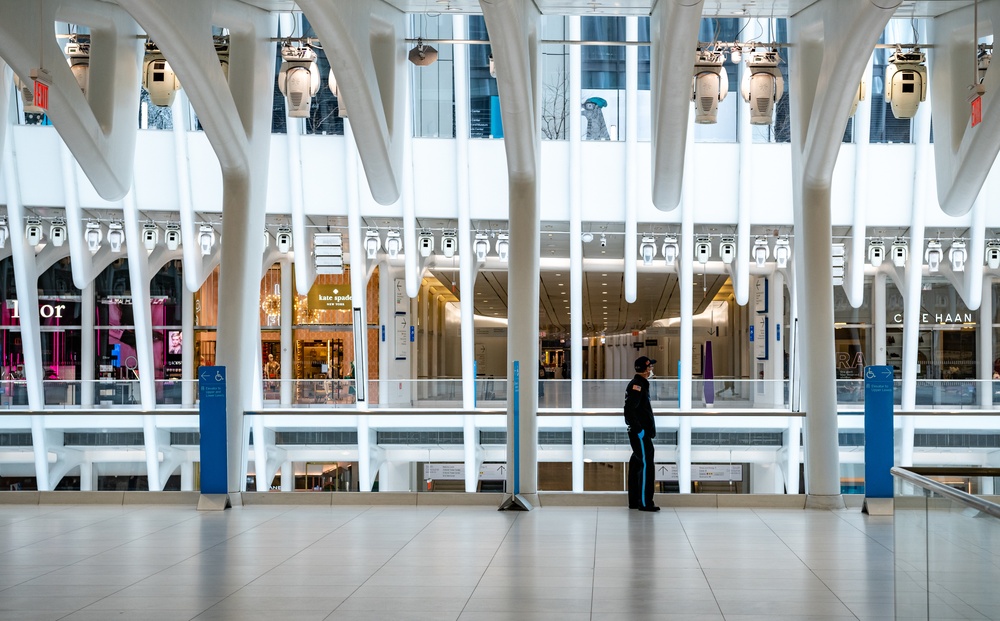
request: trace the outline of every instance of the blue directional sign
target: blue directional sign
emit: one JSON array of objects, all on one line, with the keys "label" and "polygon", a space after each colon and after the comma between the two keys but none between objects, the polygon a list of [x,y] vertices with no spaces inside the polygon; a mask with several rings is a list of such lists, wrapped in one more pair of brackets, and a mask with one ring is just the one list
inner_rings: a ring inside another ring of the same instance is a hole
[{"label": "blue directional sign", "polygon": [[198,372],[199,381],[200,413],[200,486],[202,494],[228,494],[227,460],[226,371],[225,366],[201,366]]},{"label": "blue directional sign", "polygon": [[893,413],[893,397],[894,381],[893,368],[887,365],[865,366],[864,377],[865,401],[865,498],[893,498],[893,484],[891,470],[894,464]]}]

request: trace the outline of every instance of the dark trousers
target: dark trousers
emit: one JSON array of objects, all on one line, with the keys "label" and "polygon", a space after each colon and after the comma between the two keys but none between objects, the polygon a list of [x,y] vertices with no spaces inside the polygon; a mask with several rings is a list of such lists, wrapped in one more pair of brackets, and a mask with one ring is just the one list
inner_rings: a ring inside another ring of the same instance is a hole
[{"label": "dark trousers", "polygon": [[654,458],[654,450],[652,440],[644,430],[630,427],[628,433],[632,454],[629,462],[628,473],[628,503],[630,508],[652,506],[655,481],[654,474],[655,467]]}]

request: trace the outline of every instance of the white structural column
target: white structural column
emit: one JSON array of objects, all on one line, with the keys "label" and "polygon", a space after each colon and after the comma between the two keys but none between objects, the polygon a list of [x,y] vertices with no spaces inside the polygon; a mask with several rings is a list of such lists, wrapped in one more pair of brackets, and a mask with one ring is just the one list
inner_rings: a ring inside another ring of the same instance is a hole
[{"label": "white structural column", "polygon": [[[569,221],[570,279],[570,353],[571,407],[577,411],[582,408],[583,352],[583,284],[582,205],[581,196],[582,168],[580,122],[568,122],[567,127],[570,146],[568,155],[567,190],[570,217]],[[569,47],[569,97],[570,119],[574,118],[575,103],[581,100],[580,81],[580,46],[573,45]],[[569,17],[569,40],[578,40],[580,35],[580,17]],[[626,47],[627,57],[635,49]],[[627,26],[634,18],[626,18]],[[628,123],[629,129],[634,124]],[[532,376],[537,375],[537,369]]]},{"label": "white structural column", "polygon": [[[570,121],[567,125],[569,143],[568,186],[567,191],[570,215],[570,321],[571,407],[578,412],[583,406],[583,282],[582,209],[581,192],[582,178],[581,131],[580,123]],[[572,490],[577,493],[584,492],[584,446],[583,421],[581,415],[571,417]],[[568,100],[571,120],[575,117],[576,103],[582,101],[581,86],[581,47],[572,44],[569,48]],[[580,16],[570,16],[569,21],[569,39],[573,41],[580,40]],[[627,34],[633,18],[626,18]],[[531,376],[535,377],[537,373],[533,367]],[[527,374],[528,368],[522,371]]]},{"label": "white structural column", "polygon": [[[730,273],[733,283],[734,296],[737,304],[742,307],[746,307],[749,301],[750,283],[751,246],[750,242],[751,224],[752,195],[755,161],[754,157],[753,128],[750,122],[750,115],[745,110],[738,115],[737,121],[739,165],[737,172],[738,180],[737,229],[736,242],[736,257],[730,268]],[[740,65],[740,71],[749,71],[745,65]]]},{"label": "white structural column", "polygon": [[[90,281],[81,291],[81,347],[80,358],[81,396],[80,405],[85,408],[95,405],[96,383],[96,344],[95,321],[96,303],[94,282]],[[193,339],[183,341],[193,344]],[[185,351],[192,350],[194,348],[185,348]],[[187,340],[187,334],[183,337]]]},{"label": "white structural column", "polygon": [[783,271],[777,269],[771,274],[768,295],[768,332],[766,336],[768,347],[768,357],[766,375],[769,385],[766,390],[771,396],[771,406],[777,408],[783,407],[784,402],[784,347],[783,342],[788,336],[784,326],[784,285],[785,275]]},{"label": "white structural column", "polygon": [[287,154],[285,160],[288,172],[288,202],[291,213],[293,252],[295,264],[296,289],[307,294],[316,278],[313,249],[311,239],[306,227],[307,219],[304,201],[303,180],[303,163],[301,134],[305,133],[305,119],[289,117],[286,107],[286,140]]},{"label": "white structural column", "polygon": [[[637,214],[638,210],[637,197],[639,156],[638,151],[638,50],[633,46],[628,46],[625,51],[626,57],[626,137],[623,175],[625,179],[624,188],[624,260],[623,293],[625,301],[631,305],[637,298]],[[638,31],[637,18],[626,17],[626,40],[633,41],[638,40]],[[569,127],[578,128],[579,124],[571,123]],[[580,70],[574,74],[580,80]],[[577,102],[582,96],[570,101]]]},{"label": "white structural column", "polygon": [[[869,168],[871,109],[873,97],[869,95],[859,103],[854,119],[853,131],[855,158],[854,177],[852,237],[843,285],[849,302],[853,308],[860,308],[864,300],[864,276],[866,241],[866,232],[869,186]],[[866,66],[863,80],[866,85],[872,85],[872,76],[873,56],[870,56]]]},{"label": "white structural column", "polygon": [[195,308],[194,293],[182,285],[181,295],[182,342],[190,345],[182,348],[182,404],[186,406],[194,405],[195,401],[196,374],[200,361],[196,364],[194,357],[194,328]]},{"label": "white structural column", "polygon": [[[925,216],[929,207],[927,197],[928,187],[926,175],[915,172],[913,182],[913,199],[909,240],[909,255],[906,265],[904,295],[901,406],[902,411],[913,411],[916,406],[916,387],[918,367],[919,335],[922,311],[921,303],[925,234]],[[914,160],[914,171],[926,170],[933,153],[930,141],[931,123],[930,100],[920,106],[912,124],[912,130],[916,146]],[[912,465],[914,440],[915,418],[904,414],[901,418],[902,425],[899,438],[899,464],[903,466]]]},{"label": "white structural column", "polygon": [[[537,386],[538,338],[540,221],[539,216],[540,188],[540,72],[538,67],[540,14],[536,5],[528,0],[480,0],[495,59],[505,137],[504,143],[507,162],[510,231],[510,253],[508,279],[508,395],[507,448],[509,458],[515,455],[515,446],[519,445],[519,460],[509,459],[508,490],[534,496],[537,490]],[[514,363],[520,364],[519,400],[514,399]],[[515,412],[519,413],[519,435],[515,444]],[[513,471],[519,475],[515,485]]]},{"label": "white structural column", "polygon": [[[796,52],[789,57],[790,112],[794,217],[797,245],[810,251],[796,253],[796,295],[798,299],[802,341],[809,344],[809,364],[802,366],[803,403],[806,415],[807,506],[817,508],[842,508],[844,503],[840,488],[837,406],[835,383],[834,320],[833,310],[831,200],[833,170],[841,148],[843,133],[856,90],[868,60],[868,50],[872,50],[899,0],[887,0],[887,9],[870,4],[856,6],[853,11],[844,11],[843,2],[820,0],[789,18],[789,39]],[[855,54],[843,54],[844,50],[854,50]]]},{"label": "white structural column", "polygon": [[[475,402],[474,348],[475,344],[474,313],[474,293],[476,274],[472,247],[469,157],[469,143],[471,132],[470,104],[465,94],[469,93],[468,68],[468,46],[457,45],[453,48],[455,59],[454,81],[455,85],[455,117],[456,131],[455,142],[457,167],[456,174],[456,203],[458,207],[458,239],[460,310],[462,400],[464,409],[472,409]],[[453,26],[456,38],[463,39],[467,36],[466,16],[454,15]],[[432,304],[439,313],[441,309],[436,299]],[[439,325],[435,323],[434,328],[437,335],[441,334]]]},{"label": "white structural column", "polygon": [[284,406],[292,405],[294,372],[293,359],[293,322],[294,318],[292,265],[289,261],[284,260],[279,263],[280,269],[280,357],[280,404]]},{"label": "white structural column", "polygon": [[[689,155],[683,162],[684,171],[681,207],[681,225],[679,262],[680,316],[679,343],[679,406],[680,412],[677,437],[677,460],[679,492],[683,494],[691,493],[691,474],[692,388],[693,312],[694,212],[695,190],[693,178],[694,158]],[[689,110],[686,138],[688,154],[693,154],[694,130],[694,114]],[[666,359],[659,364],[661,375],[667,376]]]},{"label": "white structural column", "polygon": [[[122,208],[132,302],[132,308],[135,330],[137,365],[141,408],[146,412],[155,409],[155,375],[153,355],[153,342],[150,297],[150,284],[152,276],[149,263],[149,254],[142,243],[134,187],[124,197]],[[150,439],[146,437],[148,452]],[[151,486],[154,478],[150,471]],[[151,465],[148,456],[146,465]]]},{"label": "white structural column", "polygon": [[994,358],[993,335],[993,313],[992,276],[984,275],[982,279],[982,289],[983,293],[979,311],[978,342],[978,368],[977,377],[981,378],[979,389],[980,408],[989,409],[993,407],[993,362]]},{"label": "white structural column", "polygon": [[878,269],[873,278],[871,304],[872,321],[874,328],[874,347],[875,357],[872,365],[886,365],[886,281],[887,277],[884,271]]}]

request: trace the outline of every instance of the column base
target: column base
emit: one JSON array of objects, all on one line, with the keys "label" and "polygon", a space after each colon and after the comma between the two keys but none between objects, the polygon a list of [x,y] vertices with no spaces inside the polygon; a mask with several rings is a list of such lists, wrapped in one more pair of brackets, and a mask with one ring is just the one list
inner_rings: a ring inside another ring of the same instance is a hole
[{"label": "column base", "polygon": [[828,495],[823,495],[809,494],[806,496],[805,509],[812,509],[829,510],[834,509],[845,509],[846,507],[842,494]]},{"label": "column base", "polygon": [[894,498],[865,498],[862,508],[862,512],[874,516],[890,516],[894,515]]},{"label": "column base", "polygon": [[537,494],[518,494],[506,497],[499,507],[498,511],[531,511],[535,506],[539,506],[538,503]]},{"label": "column base", "polygon": [[201,494],[198,501],[197,510],[202,511],[223,511],[232,506],[230,500],[229,494]]}]

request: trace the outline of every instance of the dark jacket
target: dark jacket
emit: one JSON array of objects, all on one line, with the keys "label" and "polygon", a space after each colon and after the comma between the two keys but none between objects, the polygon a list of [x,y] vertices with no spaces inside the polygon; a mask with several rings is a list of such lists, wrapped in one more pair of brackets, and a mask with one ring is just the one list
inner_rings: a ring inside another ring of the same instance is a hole
[{"label": "dark jacket", "polygon": [[641,375],[637,374],[628,385],[625,395],[624,416],[626,424],[630,427],[636,427],[647,432],[648,438],[654,438],[656,434],[655,421],[650,400],[649,383],[647,379]]}]

